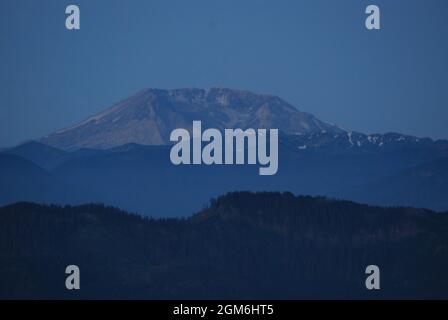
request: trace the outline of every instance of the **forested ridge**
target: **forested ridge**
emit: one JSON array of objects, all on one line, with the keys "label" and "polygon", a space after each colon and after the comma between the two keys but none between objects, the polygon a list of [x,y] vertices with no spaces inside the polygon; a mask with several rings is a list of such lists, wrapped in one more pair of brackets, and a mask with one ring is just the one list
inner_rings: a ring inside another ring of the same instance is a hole
[{"label": "forested ridge", "polygon": [[[138,298],[151,299],[174,298],[213,298],[222,299],[259,298],[264,299],[289,298],[448,298],[448,214],[421,209],[405,208],[382,208],[323,198],[296,196],[290,193],[265,193],[235,192],[212,200],[207,208],[186,219],[150,219],[99,204],[60,207],[25,203],[19,203],[0,208],[0,298]],[[372,264],[379,265],[381,272],[381,290],[370,291],[365,288],[365,267]],[[68,291],[65,287],[65,267],[72,264],[79,266],[81,273],[81,290]]]}]

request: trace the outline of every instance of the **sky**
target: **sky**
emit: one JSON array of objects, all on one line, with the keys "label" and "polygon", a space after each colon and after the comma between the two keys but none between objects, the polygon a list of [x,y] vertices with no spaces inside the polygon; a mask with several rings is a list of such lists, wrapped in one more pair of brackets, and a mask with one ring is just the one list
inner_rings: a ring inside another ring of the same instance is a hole
[{"label": "sky", "polygon": [[[75,124],[144,88],[225,87],[278,95],[302,110],[347,129],[368,133],[399,132],[423,137],[448,138],[448,21],[448,1],[444,0],[230,0],[223,1],[207,0],[89,0],[85,1],[45,0],[0,0],[0,147],[12,146],[30,139],[35,139],[61,128]],[[79,5],[81,12],[81,29],[68,31],[65,27],[65,7],[71,4]],[[366,17],[365,8],[370,4],[378,5],[381,11],[381,30],[367,30],[364,25]]]}]

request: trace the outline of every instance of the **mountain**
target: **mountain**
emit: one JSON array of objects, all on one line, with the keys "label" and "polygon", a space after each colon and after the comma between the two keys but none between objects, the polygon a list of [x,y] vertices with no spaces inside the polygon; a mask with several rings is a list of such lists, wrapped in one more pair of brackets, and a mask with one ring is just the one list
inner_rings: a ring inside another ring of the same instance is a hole
[{"label": "mountain", "polygon": [[[339,148],[337,152],[328,149],[311,148],[300,150],[283,137],[279,149],[279,170],[276,175],[269,177],[258,176],[256,166],[175,166],[169,160],[170,146],[145,146],[134,144],[129,144],[105,150],[82,149],[65,153],[63,162],[51,168],[47,172],[64,183],[82,191],[84,201],[101,202],[146,215],[168,217],[188,214],[199,209],[211,198],[227,192],[238,190],[264,191],[290,191],[298,194],[319,195],[363,201],[374,204],[391,205],[408,205],[414,197],[405,193],[399,198],[392,195],[399,195],[402,187],[398,182],[393,185],[397,188],[396,193],[386,188],[392,196],[386,194],[368,200],[368,196],[375,194],[368,185],[382,179],[387,179],[436,157],[442,157],[444,153],[433,146],[419,147],[406,145],[401,148],[385,148],[380,151],[368,150],[361,148]],[[439,199],[443,197],[448,189],[444,189],[431,193],[431,183],[427,187],[426,196],[419,206],[441,210],[448,209],[448,207],[441,207]],[[16,188],[16,200],[28,200],[21,192],[21,188]],[[34,156],[40,159],[45,157],[35,154],[29,160],[33,161]],[[178,201],[166,201],[170,197],[175,197]],[[0,201],[0,205],[11,203]],[[28,180],[32,182],[34,178],[30,176]],[[41,149],[45,153],[46,147]]]},{"label": "mountain", "polygon": [[[3,154],[14,154],[33,163],[60,183],[78,190],[74,201],[69,197],[69,203],[80,203],[76,199],[105,203],[145,215],[161,217],[184,216],[200,208],[211,198],[227,192],[242,190],[259,191],[290,191],[296,194],[319,195],[380,205],[414,205],[435,210],[448,210],[448,189],[442,181],[443,173],[438,169],[433,179],[426,179],[424,183],[409,178],[410,170],[437,160],[448,162],[448,141],[414,137],[397,133],[367,134],[343,130],[323,122],[308,114],[304,113],[277,97],[236,90],[214,88],[209,90],[193,89],[160,90],[154,89],[144,90],[80,124],[43,138],[3,151]],[[203,120],[203,126],[219,128],[276,127],[281,129],[279,137],[279,168],[276,176],[260,177],[256,171],[256,166],[174,166],[169,159],[169,134],[172,129],[191,126],[193,120]],[[26,177],[27,173],[17,173],[17,181],[9,180],[14,196],[0,198],[0,205],[10,203],[8,199],[29,201],[29,196],[19,181],[33,181],[33,175]],[[33,201],[47,203],[48,197],[36,196]],[[45,184],[36,194],[40,195],[51,187]],[[67,197],[53,199],[58,203],[64,203]],[[175,197],[178,201],[166,201],[170,197]]]},{"label": "mountain", "polygon": [[367,134],[351,131],[347,131],[335,133],[324,130],[307,134],[284,135],[282,141],[290,147],[301,150],[316,150],[334,153],[345,153],[348,151],[371,153],[396,151],[396,150],[421,152],[422,154],[430,152],[429,157],[442,154],[448,155],[448,140],[433,140],[429,138],[421,138],[397,133],[375,134]]},{"label": "mountain", "polygon": [[417,165],[387,177],[378,179],[370,183],[353,188],[341,196],[366,203],[385,205],[398,204],[416,207],[430,207],[436,210],[446,210],[448,207],[448,198],[447,194],[448,186],[448,158],[444,157]]},{"label": "mountain", "polygon": [[[259,177],[256,166],[174,166],[169,160],[170,146],[146,146],[135,144],[127,144],[104,150],[90,149],[80,149],[68,152],[48,152],[48,146],[36,142],[8,150],[20,154],[30,161],[40,165],[39,169],[58,181],[53,184],[49,183],[41,186],[32,199],[20,180],[36,184],[34,174],[30,171],[10,171],[11,163],[2,165],[5,172],[17,172],[7,182],[9,197],[0,197],[0,206],[17,201],[31,201],[49,203],[46,194],[52,194],[53,202],[74,204],[82,202],[102,202],[145,215],[159,217],[185,216],[201,208],[212,197],[236,190],[265,191],[290,191],[296,194],[320,195],[341,199],[348,199],[378,205],[409,205],[439,210],[448,210],[448,190],[442,182],[443,170],[436,170],[432,178],[423,183],[407,178],[407,173],[411,169],[440,159],[448,165],[448,156],[443,142],[391,134],[380,136],[372,135],[368,136],[358,133],[330,135],[323,132],[304,135],[281,135],[279,149],[279,169],[276,175],[269,177]],[[77,189],[77,197],[66,195],[57,198],[55,190]],[[167,201],[172,196],[178,201]],[[61,183],[70,187],[60,188]]]},{"label": "mountain", "polygon": [[11,154],[16,155],[31,161],[37,165],[45,169],[50,169],[55,166],[63,162],[67,156],[67,152],[58,149],[35,141],[29,141],[15,147],[4,150],[3,153]]},{"label": "mountain", "polygon": [[130,143],[145,145],[162,145],[170,144],[169,138],[171,131],[177,128],[191,129],[193,120],[201,120],[204,127],[221,129],[230,128],[277,128],[288,134],[300,134],[324,131],[337,133],[344,131],[337,127],[319,120],[311,115],[300,111],[293,106],[276,96],[221,88],[213,88],[208,90],[198,89],[180,89],[170,90],[150,89],[144,90],[126,99],[74,126],[60,130],[41,139],[40,142],[63,150],[73,150],[83,148],[90,148],[103,149]]},{"label": "mountain", "polygon": [[65,183],[47,171],[27,160],[15,155],[9,154],[4,154],[0,153],[0,204],[6,204],[21,201],[34,201],[42,203],[57,203],[61,204],[68,203],[78,203],[83,200],[79,191]]},{"label": "mountain", "polygon": [[9,154],[16,155],[24,159],[26,159],[32,162],[38,166],[48,171],[50,171],[56,167],[66,162],[80,157],[96,155],[108,153],[110,151],[97,149],[83,148],[69,152],[58,149],[36,141],[29,141],[15,147],[4,149],[0,154]]},{"label": "mountain", "polygon": [[278,128],[281,134],[280,143],[297,150],[310,149],[329,152],[346,152],[352,150],[371,153],[398,150],[419,151],[423,154],[430,152],[429,159],[448,155],[448,141],[414,137],[397,133],[375,134],[366,134],[342,129],[336,126],[322,121],[310,114],[302,112],[277,96],[223,88],[213,88],[208,90],[200,89],[176,89],[170,90],[146,89],[126,99],[74,126],[60,130],[43,138],[39,142],[65,151],[109,149],[128,144],[151,145],[170,145],[169,136],[173,129],[184,128],[191,130],[193,120],[202,120],[204,128],[217,128],[222,130],[226,128]]},{"label": "mountain", "polygon": [[[332,201],[324,198],[296,197],[289,193],[257,193],[239,192],[213,199],[208,207],[186,219],[147,219],[112,208],[99,205],[66,206],[62,207],[20,203],[0,208],[0,298],[152,299],[360,299],[409,298],[415,299],[448,298],[448,215],[420,209],[372,207],[345,201]],[[81,273],[81,291],[69,291],[64,288],[66,265],[78,265]],[[366,267],[372,263],[380,267],[381,290],[370,291],[365,289]]]}]

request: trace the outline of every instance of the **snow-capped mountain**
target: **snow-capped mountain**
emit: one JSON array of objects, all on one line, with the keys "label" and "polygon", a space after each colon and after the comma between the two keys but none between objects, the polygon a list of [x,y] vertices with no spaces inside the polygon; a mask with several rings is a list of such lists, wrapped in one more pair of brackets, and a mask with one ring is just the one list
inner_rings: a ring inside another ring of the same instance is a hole
[{"label": "snow-capped mountain", "polygon": [[[303,112],[276,96],[226,89],[187,89],[165,90],[147,89],[80,123],[42,138],[40,142],[31,142],[3,151],[3,164],[0,168],[7,179],[0,186],[0,205],[18,201],[37,201],[55,203],[103,202],[136,212],[153,215],[173,216],[191,213],[212,197],[233,190],[273,191],[286,190],[299,194],[321,195],[384,205],[411,205],[443,210],[448,208],[448,180],[445,174],[448,162],[448,141],[414,137],[397,133],[367,134],[344,130]],[[178,128],[190,128],[194,120],[201,120],[204,128],[279,128],[279,169],[277,174],[267,179],[255,173],[252,166],[174,166],[169,159],[169,137],[172,130]],[[176,201],[166,201],[166,189]],[[59,190],[71,190],[64,193]]]},{"label": "snow-capped mountain", "polygon": [[335,134],[344,134],[343,130],[334,125],[322,121],[310,114],[302,112],[287,102],[276,96],[222,88],[213,88],[208,90],[198,89],[180,89],[170,90],[146,89],[122,101],[74,126],[60,130],[41,139],[42,143],[64,150],[73,150],[83,148],[92,148],[103,149],[130,143],[145,145],[160,145],[169,144],[169,136],[172,130],[178,128],[184,128],[191,129],[193,120],[201,120],[204,127],[221,129],[230,128],[277,128],[284,133],[292,135],[318,133],[323,131]]},{"label": "snow-capped mountain", "polygon": [[321,150],[338,152],[353,151],[361,152],[366,151],[383,151],[400,149],[405,148],[446,151],[448,155],[448,140],[433,140],[429,138],[421,138],[397,133],[375,134],[366,134],[352,131],[336,132],[329,132],[324,130],[322,131],[305,134],[288,135],[282,138],[282,143],[296,150]]}]

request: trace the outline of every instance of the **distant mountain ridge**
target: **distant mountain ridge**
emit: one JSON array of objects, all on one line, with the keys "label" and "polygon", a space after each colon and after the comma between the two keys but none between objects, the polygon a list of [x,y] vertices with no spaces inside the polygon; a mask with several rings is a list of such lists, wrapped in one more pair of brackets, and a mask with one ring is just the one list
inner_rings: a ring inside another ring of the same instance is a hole
[{"label": "distant mountain ridge", "polygon": [[288,135],[283,142],[294,148],[301,150],[322,150],[338,152],[351,150],[372,152],[392,150],[402,148],[409,148],[427,150],[428,149],[439,152],[448,152],[448,140],[434,140],[430,138],[420,138],[413,136],[396,133],[374,134],[366,134],[352,131],[334,132],[321,131],[307,134]]},{"label": "distant mountain ridge", "polygon": [[206,89],[176,89],[172,90],[146,89],[126,99],[74,126],[60,130],[41,139],[40,142],[63,150],[73,150],[81,148],[91,148],[104,149],[130,143],[145,145],[164,145],[170,143],[169,138],[171,131],[177,128],[185,128],[191,130],[193,120],[201,120],[204,127],[215,128],[222,130],[226,128],[276,128],[287,134],[305,134],[325,131],[340,134],[343,130],[334,125],[322,121],[310,114],[302,112],[277,96],[262,94],[257,94],[247,91],[219,88]]},{"label": "distant mountain ridge", "polygon": [[[0,205],[20,201],[79,204],[85,202],[102,202],[145,215],[166,216],[187,215],[198,209],[210,198],[227,192],[243,190],[258,191],[289,191],[296,194],[319,195],[379,205],[403,205],[429,208],[435,210],[448,210],[448,176],[443,172],[448,164],[448,141],[414,137],[397,133],[369,134],[343,130],[302,112],[276,96],[256,94],[246,91],[214,88],[209,90],[193,89],[159,90],[153,89],[144,90],[75,126],[59,131],[38,141],[33,141],[4,150],[0,154],[17,156],[6,158],[1,169],[7,178],[0,186]],[[203,127],[225,128],[270,127],[279,128],[279,171],[274,177],[260,179],[252,166],[174,166],[169,159],[170,148],[168,139],[171,129],[182,127],[189,128],[194,120],[203,120]],[[47,183],[41,184],[34,177],[45,177]],[[168,195],[175,197],[177,201],[165,201]]]},{"label": "distant mountain ridge", "polygon": [[380,150],[404,146],[427,147],[448,150],[448,141],[414,137],[397,133],[375,134],[366,134],[343,129],[337,126],[320,120],[308,113],[302,112],[292,105],[275,95],[258,94],[247,91],[222,88],[200,89],[185,89],[168,90],[156,89],[145,89],[76,125],[57,131],[40,139],[39,142],[66,151],[81,149],[108,149],[128,144],[153,145],[168,145],[170,132],[177,128],[185,128],[191,130],[193,120],[201,120],[204,128],[216,128],[222,130],[228,128],[267,128],[278,128],[281,132],[285,143],[289,143],[293,148],[306,149],[323,149],[336,151],[344,149]]},{"label": "distant mountain ridge", "polygon": [[[378,205],[401,205],[430,208],[434,210],[448,210],[448,176],[443,172],[448,165],[448,151],[438,142],[422,140],[405,142],[399,135],[393,136],[381,146],[377,144],[359,146],[350,144],[346,134],[341,134],[340,139],[330,140],[322,144],[318,144],[323,134],[310,139],[306,137],[311,135],[295,136],[284,135],[280,137],[279,154],[279,172],[273,177],[259,177],[254,166],[174,166],[169,160],[170,146],[147,146],[135,144],[127,144],[103,150],[83,148],[69,152],[62,152],[37,142],[31,142],[8,150],[0,155],[14,155],[0,167],[4,184],[0,182],[0,205],[21,201],[64,204],[77,204],[89,202],[101,202],[145,215],[164,217],[186,215],[199,209],[209,198],[231,191],[243,190],[260,191],[289,191],[297,194],[320,195]],[[54,181],[43,185],[37,177],[42,176],[42,171]],[[34,164],[29,170],[21,169],[25,159]],[[168,196],[174,197],[178,201],[165,201]],[[308,148],[300,148],[306,140]],[[358,139],[353,133],[352,142]]]}]

